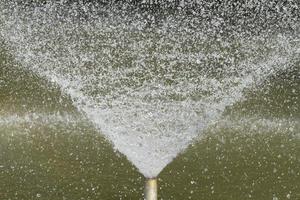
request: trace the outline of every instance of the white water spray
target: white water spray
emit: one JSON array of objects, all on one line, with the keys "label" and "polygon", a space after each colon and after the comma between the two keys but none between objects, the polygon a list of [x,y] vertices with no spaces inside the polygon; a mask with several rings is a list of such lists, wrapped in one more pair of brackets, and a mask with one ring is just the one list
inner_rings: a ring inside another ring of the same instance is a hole
[{"label": "white water spray", "polygon": [[[126,17],[117,11],[93,8],[105,14],[86,13],[88,20],[81,18],[76,6],[71,9],[62,8],[60,4],[53,3],[26,9],[16,5],[12,7],[5,3],[0,3],[0,21],[1,25],[0,36],[5,42],[10,52],[22,67],[35,73],[56,85],[67,95],[71,97],[75,106],[113,143],[115,148],[122,153],[147,177],[156,177],[165,166],[169,163],[210,125],[218,120],[225,109],[242,99],[244,90],[254,87],[262,83],[269,77],[281,70],[286,70],[298,55],[299,42],[282,34],[274,35],[269,38],[253,37],[249,38],[239,37],[228,41],[223,38],[213,40],[199,28],[195,31],[171,18],[158,25],[148,26],[144,19],[136,15]],[[239,54],[235,55],[236,50]]]}]

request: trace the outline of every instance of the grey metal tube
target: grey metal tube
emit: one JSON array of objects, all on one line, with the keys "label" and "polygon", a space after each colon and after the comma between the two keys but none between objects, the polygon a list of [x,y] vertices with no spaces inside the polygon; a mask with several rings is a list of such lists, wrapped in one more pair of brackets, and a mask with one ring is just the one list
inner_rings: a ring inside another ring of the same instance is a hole
[{"label": "grey metal tube", "polygon": [[145,200],[157,200],[157,179],[155,178],[150,178],[152,179],[147,179],[145,185]]}]

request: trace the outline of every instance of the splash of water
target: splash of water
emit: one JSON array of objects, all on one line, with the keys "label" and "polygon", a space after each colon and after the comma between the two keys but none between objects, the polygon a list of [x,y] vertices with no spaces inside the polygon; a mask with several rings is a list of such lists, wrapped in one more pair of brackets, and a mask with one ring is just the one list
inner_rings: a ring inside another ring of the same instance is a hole
[{"label": "splash of water", "polygon": [[[159,24],[150,24],[139,14],[126,15],[115,9],[73,4],[68,7],[59,3],[48,3],[42,6],[23,7],[13,3],[0,3],[0,21],[1,25],[0,36],[16,60],[22,67],[35,73],[60,87],[63,92],[71,97],[75,106],[113,143],[115,148],[122,153],[147,177],[154,177],[210,125],[220,118],[225,109],[242,99],[244,90],[260,85],[271,75],[289,68],[299,53],[299,41],[293,37],[284,34],[270,35],[266,37],[258,36],[245,37],[237,36],[232,39],[220,36],[211,38],[208,33],[215,33],[216,29],[205,30],[180,23],[186,18],[175,16],[165,19]],[[84,18],[78,11],[79,7],[82,11],[86,9]]]}]

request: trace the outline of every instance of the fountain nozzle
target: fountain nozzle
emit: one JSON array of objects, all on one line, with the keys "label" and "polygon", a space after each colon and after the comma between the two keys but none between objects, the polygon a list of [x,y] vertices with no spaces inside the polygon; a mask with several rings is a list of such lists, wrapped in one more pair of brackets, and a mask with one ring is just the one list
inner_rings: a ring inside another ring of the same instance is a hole
[{"label": "fountain nozzle", "polygon": [[145,200],[157,200],[157,178],[149,178],[151,179],[147,179],[145,185]]}]

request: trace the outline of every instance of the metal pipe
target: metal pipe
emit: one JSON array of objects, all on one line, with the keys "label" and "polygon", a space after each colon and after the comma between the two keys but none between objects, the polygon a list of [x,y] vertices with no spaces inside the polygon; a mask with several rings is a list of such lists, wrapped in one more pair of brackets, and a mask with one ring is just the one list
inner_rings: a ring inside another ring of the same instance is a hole
[{"label": "metal pipe", "polygon": [[147,179],[145,185],[145,200],[157,200],[157,179],[155,178],[150,178],[152,179]]}]

